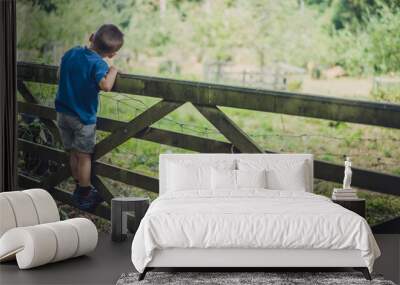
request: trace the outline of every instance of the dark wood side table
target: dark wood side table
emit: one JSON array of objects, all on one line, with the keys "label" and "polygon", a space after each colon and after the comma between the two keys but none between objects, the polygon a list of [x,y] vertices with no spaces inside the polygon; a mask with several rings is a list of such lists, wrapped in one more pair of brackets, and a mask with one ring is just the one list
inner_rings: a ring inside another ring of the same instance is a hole
[{"label": "dark wood side table", "polygon": [[141,220],[144,216],[149,206],[149,198],[135,197],[118,197],[112,199],[111,204],[111,237],[113,241],[122,241],[127,238],[128,228],[128,221],[129,223],[129,230],[134,234],[139,226]]},{"label": "dark wood side table", "polygon": [[366,203],[365,199],[357,198],[358,199],[348,200],[332,199],[333,202],[342,206],[343,207],[356,213],[364,218],[366,217]]}]

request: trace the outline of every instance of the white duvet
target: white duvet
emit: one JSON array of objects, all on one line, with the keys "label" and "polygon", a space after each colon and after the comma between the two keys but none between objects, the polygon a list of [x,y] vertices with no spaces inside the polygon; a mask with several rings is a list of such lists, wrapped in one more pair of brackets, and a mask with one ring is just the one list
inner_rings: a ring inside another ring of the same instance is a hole
[{"label": "white duvet", "polygon": [[305,192],[250,189],[232,192],[221,192],[218,197],[204,193],[200,194],[196,191],[173,192],[165,194],[155,200],[141,222],[132,244],[132,261],[136,269],[141,273],[152,258],[155,249],[176,248],[243,248],[338,249],[359,249],[367,267],[372,271],[374,260],[380,255],[380,251],[373,236],[370,228],[365,219],[354,213],[339,206],[325,197]]}]

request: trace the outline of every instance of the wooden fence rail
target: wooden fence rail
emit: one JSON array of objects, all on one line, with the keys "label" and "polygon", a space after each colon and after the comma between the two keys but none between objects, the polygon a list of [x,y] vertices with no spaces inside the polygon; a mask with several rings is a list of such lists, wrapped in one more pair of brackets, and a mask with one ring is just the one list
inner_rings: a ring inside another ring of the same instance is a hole
[{"label": "wooden fence rail", "polygon": [[[230,107],[308,117],[372,125],[395,128],[400,128],[400,105],[347,99],[294,93],[288,92],[254,89],[195,82],[159,78],[124,74],[119,74],[113,91],[117,92],[162,98],[166,100],[178,102],[190,102],[197,105]],[[20,62],[18,66],[18,76],[20,80],[52,84],[57,84],[57,67],[53,66]]]},{"label": "wooden fence rail", "polygon": [[[230,152],[240,153],[239,149],[230,143],[189,135],[153,128],[148,128],[130,137],[144,140],[204,153],[232,153]],[[377,172],[353,167],[353,178],[352,185],[362,188],[367,189],[386,194],[400,195],[400,176]],[[343,166],[323,161],[315,160],[314,171],[315,178],[335,182],[341,183],[343,178]],[[56,119],[56,113],[54,109],[49,107],[27,103],[19,102],[19,112],[26,113],[51,120]],[[111,132],[119,128],[125,127],[128,123],[106,118],[98,117],[97,129],[102,131]],[[47,147],[38,145],[37,147],[26,146],[26,150],[34,152],[40,147],[50,152],[53,149]],[[265,153],[275,153],[272,151],[268,150],[264,150]],[[56,155],[53,150],[51,155]],[[57,160],[62,158],[57,155]],[[63,153],[59,149],[57,153]]]},{"label": "wooden fence rail", "polygon": [[[263,150],[232,121],[219,107],[231,107],[309,117],[365,124],[400,129],[400,105],[351,100],[266,90],[261,90],[202,83],[120,74],[112,91],[161,98],[163,99],[130,121],[126,122],[100,117],[97,123],[98,130],[111,133],[97,144],[93,158],[93,183],[103,196],[108,204],[113,196],[100,177],[105,177],[153,192],[158,193],[158,179],[140,173],[104,163],[98,160],[126,141],[133,138],[204,153],[228,153],[233,152],[254,153],[274,153],[269,150]],[[54,109],[39,104],[23,81],[51,84],[57,84],[56,72],[58,67],[20,62],[18,66],[18,90],[26,102],[18,102],[18,112],[40,117],[49,130],[54,132],[56,113]],[[156,128],[150,126],[187,102],[193,104],[202,115],[221,132],[229,142],[225,142]],[[25,175],[20,174],[20,185],[24,187],[43,187],[50,190],[55,197],[66,203],[71,203],[71,194],[58,188],[57,185],[70,176],[67,155],[64,151],[25,140],[19,139],[18,144],[21,151],[27,153],[35,153],[44,159],[57,161],[60,165],[57,171],[40,181]],[[377,172],[365,169],[353,168],[353,185],[362,188],[385,194],[400,195],[400,176]],[[342,183],[343,169],[341,165],[315,160],[314,165],[315,178]],[[94,213],[109,219],[109,206],[102,205]]]}]

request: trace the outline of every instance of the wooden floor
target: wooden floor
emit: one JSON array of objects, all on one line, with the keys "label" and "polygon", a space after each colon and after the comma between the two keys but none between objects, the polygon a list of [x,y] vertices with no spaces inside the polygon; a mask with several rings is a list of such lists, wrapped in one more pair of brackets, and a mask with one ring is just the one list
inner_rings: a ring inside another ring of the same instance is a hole
[{"label": "wooden floor", "polygon": [[[16,262],[0,263],[0,285],[25,284],[98,284],[115,284],[119,277],[122,273],[135,271],[130,258],[132,238],[120,243],[116,243],[111,241],[109,234],[99,234],[99,242],[95,251],[88,255],[28,270],[19,270]],[[381,237],[377,236],[377,240],[382,252],[382,257],[377,260],[374,272],[383,274],[386,278],[395,282],[399,281],[398,263],[392,262],[397,259],[396,252],[400,252],[397,246],[397,250],[391,246],[392,243],[400,246],[399,240],[395,237],[391,243],[385,242]],[[264,271],[352,271],[348,268],[332,268],[328,269],[308,268],[296,268],[284,269],[273,268]],[[206,268],[194,270],[193,268],[189,269],[181,268],[176,271],[209,271],[211,270]],[[159,269],[162,271],[175,271],[174,269]],[[235,269],[220,269],[223,271],[230,271]],[[211,271],[221,271],[213,268]],[[251,271],[248,267],[245,271]],[[255,269],[256,272],[261,269]]]},{"label": "wooden floor", "polygon": [[[35,285],[44,284],[94,284],[98,285],[105,284],[115,284],[122,273],[131,272],[135,271],[130,258],[132,238],[120,243],[112,242],[109,234],[100,233],[99,240],[96,250],[88,255],[51,264],[28,270],[19,270],[16,261],[0,264],[0,285],[29,284]],[[290,271],[351,271],[351,269],[345,268],[295,268],[287,269],[272,268],[268,269],[262,269],[261,271],[283,272]],[[238,271],[238,269],[226,268],[181,268],[177,269],[171,268],[160,268],[155,271]],[[260,271],[260,269],[246,268],[246,271]]]},{"label": "wooden floor", "polygon": [[120,243],[116,243],[111,241],[109,234],[99,234],[99,241],[96,250],[87,256],[84,256],[27,270],[19,270],[16,262],[0,263],[0,285],[21,284],[115,284],[122,273],[135,271],[130,258],[131,239],[125,241]]}]

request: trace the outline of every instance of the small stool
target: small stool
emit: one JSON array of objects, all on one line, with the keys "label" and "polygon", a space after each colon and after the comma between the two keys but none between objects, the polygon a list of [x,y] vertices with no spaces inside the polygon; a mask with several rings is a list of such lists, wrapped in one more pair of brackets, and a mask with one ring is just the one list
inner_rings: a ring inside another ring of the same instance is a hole
[{"label": "small stool", "polygon": [[112,241],[122,241],[127,238],[128,226],[128,221],[130,231],[134,234],[138,228],[141,220],[144,216],[149,206],[149,198],[135,197],[118,197],[112,199],[111,204],[111,235]]}]

